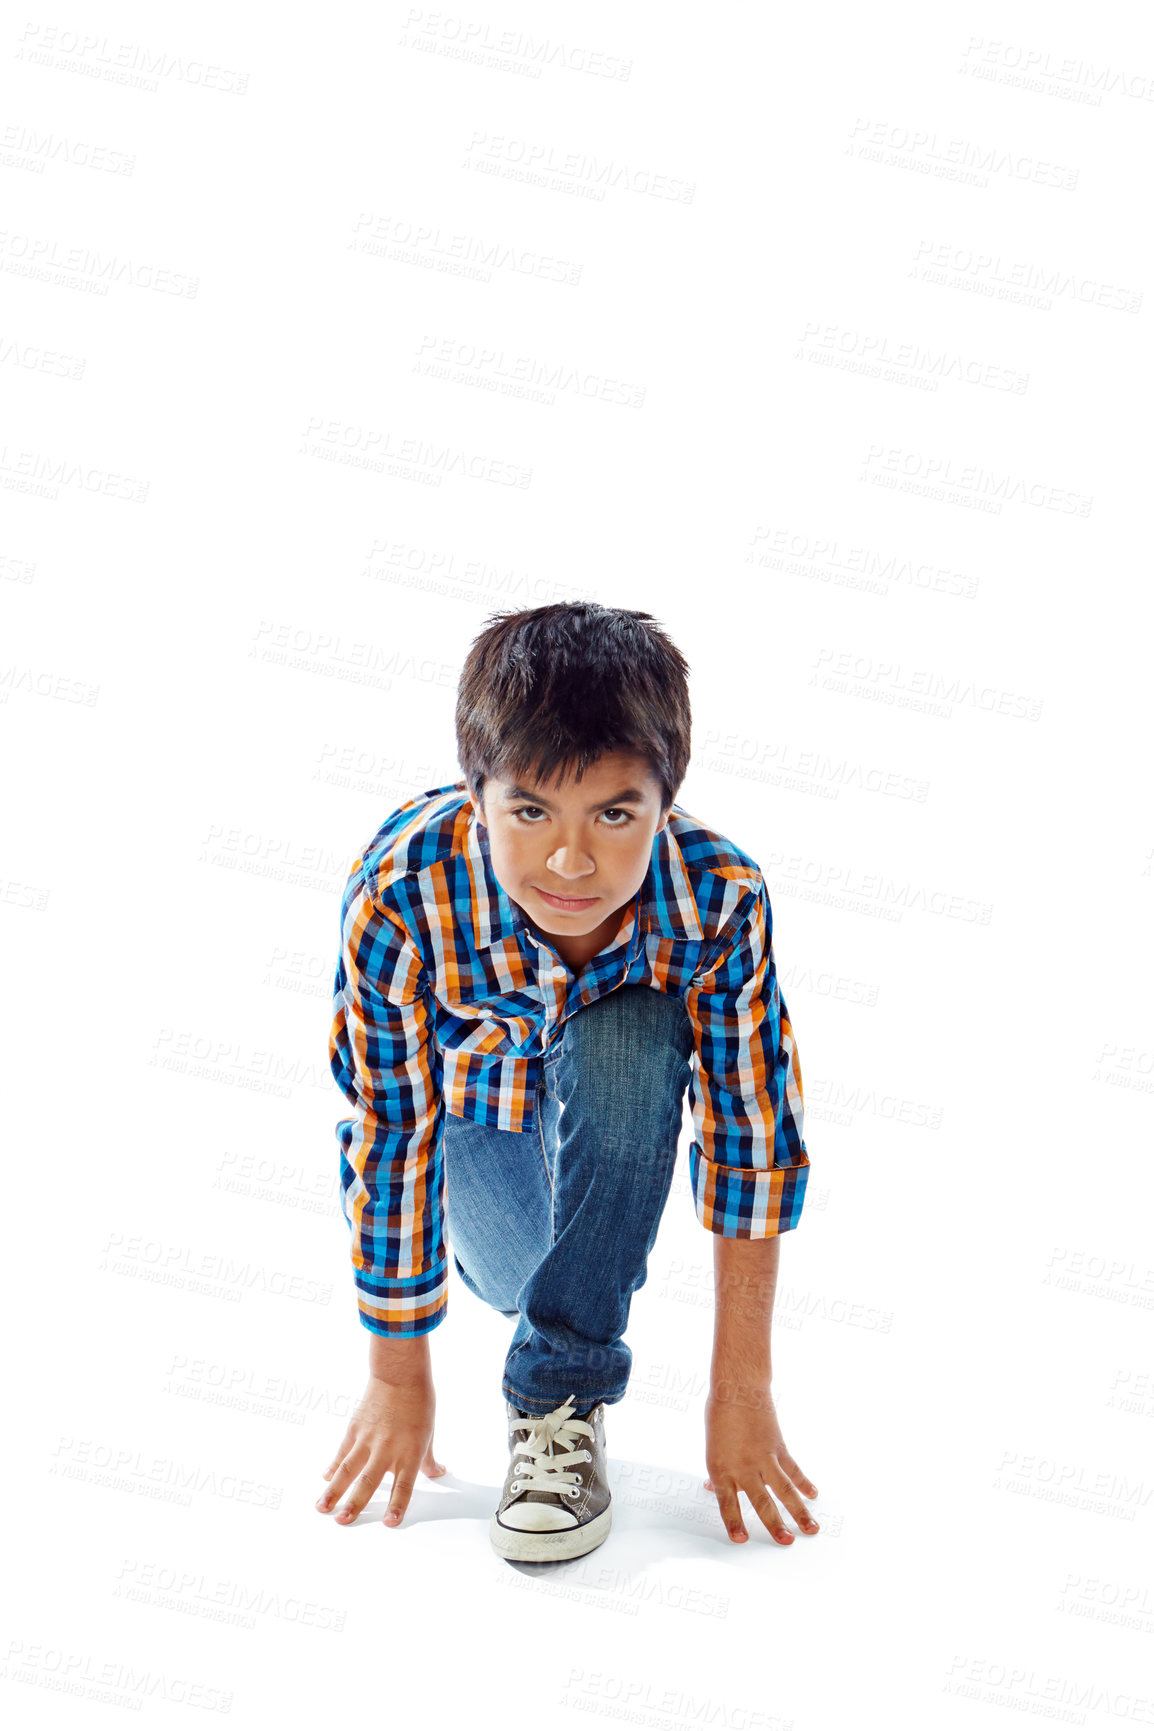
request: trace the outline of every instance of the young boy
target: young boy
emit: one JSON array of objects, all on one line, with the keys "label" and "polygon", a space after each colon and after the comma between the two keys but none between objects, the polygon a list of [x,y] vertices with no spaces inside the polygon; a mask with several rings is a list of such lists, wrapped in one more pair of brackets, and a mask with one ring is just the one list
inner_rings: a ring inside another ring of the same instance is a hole
[{"label": "young boy", "polygon": [[337,1520],[355,1520],[389,1470],[394,1475],[386,1526],[400,1523],[420,1471],[438,1477],[428,1336],[446,1317],[449,1255],[467,1288],[517,1323],[503,1370],[510,1461],[489,1537],[501,1556],[532,1560],[581,1556],[605,1540],[611,1520],[603,1409],[623,1398],[633,1357],[623,1339],[633,1292],[642,1285],[673,1175],[687,1085],[695,1128],[688,1162],[697,1217],[713,1235],[717,1310],[705,1436],[709,1480],[731,1539],[744,1541],[740,1489],[778,1543],[793,1542],[770,1489],[808,1533],[818,1529],[801,1498],[818,1494],[785,1447],[771,1398],[770,1329],[780,1234],[798,1225],[808,1172],[800,1067],[773,960],[770,902],[754,860],[674,803],[690,759],[689,666],[650,614],[572,602],[495,615],[471,646],[459,684],[455,731],[464,781],[428,790],[392,812],[354,863],[344,893],[330,1048],[331,1070],[356,1115],[337,1124],[343,1202],[361,1322],[370,1334],[370,1383],[328,1471],[323,1513],[349,1492]]}]

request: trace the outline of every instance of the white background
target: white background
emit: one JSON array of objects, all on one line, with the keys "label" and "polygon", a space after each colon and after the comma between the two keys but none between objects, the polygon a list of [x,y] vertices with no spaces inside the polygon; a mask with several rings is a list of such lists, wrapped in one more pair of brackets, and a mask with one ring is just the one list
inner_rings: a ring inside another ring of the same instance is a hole
[{"label": "white background", "polygon": [[[281,1723],[520,1723],[767,1727],[1150,1723],[1153,1268],[1149,1228],[1151,823],[1147,601],[1154,39],[1134,8],[502,5],[493,10],[69,7],[15,15],[3,31],[1,710],[7,738],[0,922],[8,956],[7,1321],[18,1393],[6,1420],[8,1528],[20,1541],[2,1652],[20,1723]],[[336,1192],[338,1095],[326,1057],[341,891],[351,859],[397,803],[458,776],[451,713],[462,657],[493,610],[582,597],[655,612],[691,661],[695,757],[678,802],[750,852],[767,874],[780,979],[801,1053],[812,1176],[803,1220],[782,1245],[773,1381],[788,1445],[818,1485],[821,1534],[779,1549],[751,1515],[751,1543],[733,1547],[703,1486],[712,1255],[680,1171],[629,1329],[634,1379],[607,1422],[616,1524],[598,1552],[552,1571],[517,1571],[492,1554],[486,1531],[507,1461],[500,1373],[510,1326],[454,1281],[433,1349],[443,1481],[421,1481],[400,1530],[380,1526],[387,1488],[348,1532],[312,1506],[368,1370]]]}]

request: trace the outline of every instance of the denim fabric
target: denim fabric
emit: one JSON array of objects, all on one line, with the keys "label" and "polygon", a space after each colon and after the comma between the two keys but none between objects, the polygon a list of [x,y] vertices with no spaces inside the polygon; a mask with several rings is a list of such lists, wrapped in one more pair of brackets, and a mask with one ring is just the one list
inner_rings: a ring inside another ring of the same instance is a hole
[{"label": "denim fabric", "polygon": [[633,1355],[623,1339],[632,1295],[643,1283],[674,1170],[695,1034],[683,999],[644,986],[622,986],[569,1016],[543,1062],[532,1126],[519,1134],[445,1115],[444,1127],[447,1233],[457,1271],[467,1288],[504,1315],[518,1318],[504,1366],[502,1393],[522,1411],[549,1413],[572,1393],[581,1414],[597,1402],[616,1403],[625,1393]]}]

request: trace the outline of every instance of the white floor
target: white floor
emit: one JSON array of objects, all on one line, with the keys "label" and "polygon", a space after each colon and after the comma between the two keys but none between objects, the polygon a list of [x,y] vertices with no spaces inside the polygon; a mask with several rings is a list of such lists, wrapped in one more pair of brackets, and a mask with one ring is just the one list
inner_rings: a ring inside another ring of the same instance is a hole
[{"label": "white floor", "polygon": [[[6,39],[0,706],[5,1404],[4,1691],[11,1725],[302,1727],[583,1727],[600,1718],[662,1731],[970,1731],[1042,1720],[1100,1731],[1151,1721],[1151,1131],[1150,484],[1149,20],[1132,8],[551,6],[150,9],[33,10]],[[818,1537],[730,1544],[703,1485],[712,1252],[685,1188],[688,1146],[630,1327],[634,1380],[607,1423],[615,1525],[595,1554],[548,1570],[510,1567],[486,1537],[507,1460],[500,1374],[510,1327],[454,1282],[433,1350],[445,1481],[420,1485],[400,1530],[382,1528],[383,1493],[350,1532],[313,1508],[368,1369],[336,1194],[339,1095],[326,1064],[341,892],[354,855],[397,804],[457,777],[453,699],[466,650],[494,610],[583,598],[653,612],[691,661],[694,754],[678,801],[760,862],[804,1080],[811,1191],[781,1254],[773,1385],[788,1444],[820,1488]]]}]

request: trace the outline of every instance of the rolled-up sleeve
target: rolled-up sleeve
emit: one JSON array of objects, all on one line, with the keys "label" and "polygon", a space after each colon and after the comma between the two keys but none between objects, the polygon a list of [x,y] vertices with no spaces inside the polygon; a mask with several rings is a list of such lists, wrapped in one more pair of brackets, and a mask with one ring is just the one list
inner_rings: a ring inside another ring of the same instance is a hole
[{"label": "rolled-up sleeve", "polygon": [[803,1138],[803,1095],[800,1065],[789,1018],[779,990],[772,945],[772,916],[764,883],[737,905],[733,929],[694,977],[685,999],[695,1031],[696,1051],[689,1089],[696,1135],[690,1151],[690,1173],[696,1214],[706,1229],[726,1237],[764,1239],[796,1227],[800,1218],[810,1165]]},{"label": "rolled-up sleeve", "polygon": [[342,1209],[351,1230],[351,1257],[360,1319],[365,1328],[378,1335],[405,1337],[428,1334],[445,1318],[447,1302],[442,1146],[443,1109],[441,1060],[434,1033],[422,958],[399,915],[376,904],[360,876],[358,861],[343,894],[341,949],[336,973],[329,1047],[330,1070],[355,1112],[338,1123]]}]

